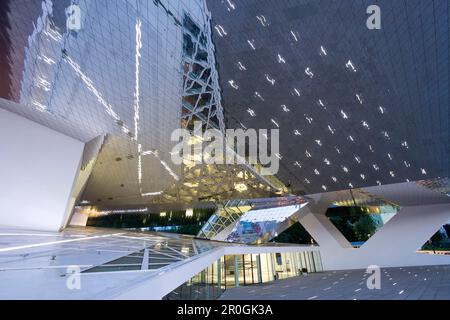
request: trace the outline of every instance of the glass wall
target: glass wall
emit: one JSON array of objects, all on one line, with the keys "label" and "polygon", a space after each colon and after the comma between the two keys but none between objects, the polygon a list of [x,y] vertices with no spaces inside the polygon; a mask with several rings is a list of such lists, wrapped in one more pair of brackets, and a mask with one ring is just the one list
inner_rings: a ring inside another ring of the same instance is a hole
[{"label": "glass wall", "polygon": [[192,278],[187,282],[164,297],[163,300],[214,300],[219,298],[224,289],[221,284],[221,280],[222,268],[220,260],[219,260]]},{"label": "glass wall", "polygon": [[309,273],[320,272],[323,270],[319,251],[309,251],[307,252],[289,252],[260,254],[228,255],[223,257],[171,293],[164,297],[165,300],[211,300],[219,298],[226,289],[263,283],[298,276],[304,273]]}]

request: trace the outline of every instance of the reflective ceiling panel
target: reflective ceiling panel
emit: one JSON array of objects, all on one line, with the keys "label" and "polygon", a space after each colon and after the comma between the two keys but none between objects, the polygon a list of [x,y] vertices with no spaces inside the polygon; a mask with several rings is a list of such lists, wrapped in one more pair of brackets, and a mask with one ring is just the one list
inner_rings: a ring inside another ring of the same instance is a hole
[{"label": "reflective ceiling panel", "polygon": [[280,147],[281,165],[278,177],[296,191],[306,194],[449,176],[449,158],[450,146],[449,123],[449,1],[436,0],[376,1],[381,10],[382,30],[369,30],[366,25],[368,7],[373,1],[308,0],[282,1],[260,0],[208,0],[207,4],[212,13],[215,43],[227,125],[235,128],[280,129]]}]

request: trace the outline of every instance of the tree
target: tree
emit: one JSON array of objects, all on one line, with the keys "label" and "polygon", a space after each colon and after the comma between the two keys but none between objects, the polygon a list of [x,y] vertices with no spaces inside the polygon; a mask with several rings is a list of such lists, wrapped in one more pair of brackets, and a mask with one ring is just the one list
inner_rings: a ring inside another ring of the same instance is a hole
[{"label": "tree", "polygon": [[357,240],[360,241],[366,241],[376,232],[377,228],[377,226],[375,222],[370,215],[361,215],[356,223],[354,223],[354,227]]}]

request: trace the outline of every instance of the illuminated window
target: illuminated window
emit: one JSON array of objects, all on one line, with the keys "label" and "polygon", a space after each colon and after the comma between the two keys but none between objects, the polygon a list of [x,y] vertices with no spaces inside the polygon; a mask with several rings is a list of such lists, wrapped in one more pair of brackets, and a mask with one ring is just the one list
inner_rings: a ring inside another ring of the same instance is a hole
[{"label": "illuminated window", "polygon": [[192,208],[188,208],[186,211],[186,217],[188,218],[193,217],[194,213]]}]

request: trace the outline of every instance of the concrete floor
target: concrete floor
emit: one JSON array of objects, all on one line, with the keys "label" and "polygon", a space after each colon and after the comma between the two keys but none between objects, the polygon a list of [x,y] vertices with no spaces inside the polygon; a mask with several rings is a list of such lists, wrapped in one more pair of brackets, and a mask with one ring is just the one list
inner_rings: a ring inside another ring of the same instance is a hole
[{"label": "concrete floor", "polygon": [[[135,285],[156,277],[161,270],[170,270],[192,256],[210,250],[219,245],[212,242],[194,240],[188,237],[148,233],[141,233],[118,230],[90,228],[69,228],[60,233],[4,229],[0,229],[0,299],[108,299],[116,294],[127,291]],[[80,289],[72,290],[68,288],[69,270],[75,266],[81,271]],[[146,262],[142,250],[149,250]]]},{"label": "concrete floor", "polygon": [[389,268],[381,269],[381,290],[369,290],[366,284],[367,279],[370,275],[365,273],[365,270],[339,271],[333,271],[286,279],[264,284],[227,290],[222,296],[220,300],[450,300],[450,266],[426,266],[424,267]]},{"label": "concrete floor", "polygon": [[113,229],[89,228],[68,228],[61,232],[46,232],[0,228],[0,300],[29,299],[75,299],[88,299],[93,300],[122,298],[131,299],[159,299],[189,279],[193,270],[199,272],[225,254],[224,248],[233,249],[235,254],[267,252],[284,252],[289,249],[314,250],[311,246],[295,247],[276,244],[265,246],[250,246],[199,240],[186,236],[171,234],[137,232]]}]

